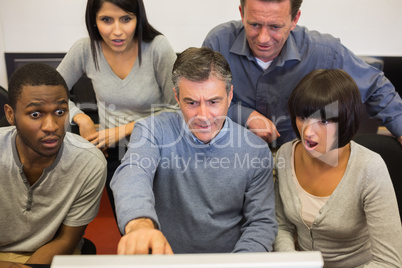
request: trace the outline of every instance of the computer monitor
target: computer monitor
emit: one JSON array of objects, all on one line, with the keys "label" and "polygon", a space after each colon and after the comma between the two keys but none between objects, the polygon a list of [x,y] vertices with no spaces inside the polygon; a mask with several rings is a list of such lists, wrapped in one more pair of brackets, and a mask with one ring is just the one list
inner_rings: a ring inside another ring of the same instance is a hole
[{"label": "computer monitor", "polygon": [[85,255],[55,256],[50,268],[129,268],[224,268],[323,268],[323,260],[320,252],[314,251],[312,252],[281,252],[259,253],[238,253],[194,254],[158,255]]}]

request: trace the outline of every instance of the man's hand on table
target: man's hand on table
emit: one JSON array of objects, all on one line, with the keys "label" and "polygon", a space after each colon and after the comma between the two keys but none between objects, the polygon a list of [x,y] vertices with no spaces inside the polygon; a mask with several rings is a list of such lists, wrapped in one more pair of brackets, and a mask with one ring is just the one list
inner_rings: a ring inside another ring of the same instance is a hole
[{"label": "man's hand on table", "polygon": [[153,222],[149,219],[142,218],[131,221],[127,224],[125,229],[126,233],[121,239],[118,245],[117,253],[120,255],[139,254],[174,254],[167,240],[160,230],[155,229]]}]

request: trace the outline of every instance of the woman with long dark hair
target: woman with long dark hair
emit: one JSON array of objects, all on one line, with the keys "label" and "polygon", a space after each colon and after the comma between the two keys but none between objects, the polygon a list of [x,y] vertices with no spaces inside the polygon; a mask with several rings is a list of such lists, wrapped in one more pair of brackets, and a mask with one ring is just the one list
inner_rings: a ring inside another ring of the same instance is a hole
[{"label": "woman with long dark hair", "polygon": [[57,69],[65,79],[70,90],[84,73],[92,82],[96,96],[99,119],[99,129],[96,129],[94,124],[90,117],[81,111],[71,102],[71,120],[78,125],[80,134],[104,152],[108,160],[108,175],[107,188],[112,205],[114,205],[109,186],[109,182],[125,151],[126,139],[131,133],[136,120],[167,109],[169,105],[176,105],[171,78],[172,67],[177,56],[166,38],[149,24],[142,0],[88,0],[85,19],[89,37],[78,40],[69,51]]}]

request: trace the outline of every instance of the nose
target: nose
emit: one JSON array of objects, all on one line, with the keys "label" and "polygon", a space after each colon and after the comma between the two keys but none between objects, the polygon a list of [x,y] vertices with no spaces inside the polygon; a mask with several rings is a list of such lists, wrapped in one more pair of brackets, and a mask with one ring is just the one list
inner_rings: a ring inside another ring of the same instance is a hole
[{"label": "nose", "polygon": [[204,118],[208,118],[207,115],[207,108],[205,104],[206,103],[201,102],[198,108],[197,114],[199,114],[197,115]]},{"label": "nose", "polygon": [[270,37],[269,29],[265,27],[261,27],[258,37],[258,42],[261,44],[265,44],[269,42],[271,38]]},{"label": "nose", "polygon": [[48,115],[43,119],[42,126],[42,131],[48,133],[53,133],[58,130],[59,126],[58,127],[58,123],[56,119],[53,115]]},{"label": "nose", "polygon": [[117,20],[114,24],[113,30],[113,34],[118,35],[120,35],[122,33],[121,28],[120,22],[118,21]]},{"label": "nose", "polygon": [[315,129],[316,129],[317,121],[315,120],[306,120],[303,125],[303,133],[306,138],[310,138],[314,136],[316,132]]}]

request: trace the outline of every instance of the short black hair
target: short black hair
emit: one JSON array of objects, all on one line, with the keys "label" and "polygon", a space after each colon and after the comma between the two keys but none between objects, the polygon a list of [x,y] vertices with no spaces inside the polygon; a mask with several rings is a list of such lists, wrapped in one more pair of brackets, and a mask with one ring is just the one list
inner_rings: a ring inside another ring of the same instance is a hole
[{"label": "short black hair", "polygon": [[12,109],[16,110],[16,104],[22,93],[23,86],[39,86],[43,85],[50,86],[57,86],[61,85],[65,90],[69,99],[70,94],[66,83],[64,79],[58,71],[54,68],[46,64],[42,63],[28,63],[19,68],[14,72],[10,78],[9,82],[8,91],[8,102]]},{"label": "short black hair", "polygon": [[311,72],[302,79],[291,94],[288,103],[288,108],[293,129],[297,137],[300,138],[300,134],[297,129],[296,122],[296,117],[309,117],[314,114],[319,115],[320,119],[334,121],[338,123],[338,143],[337,147],[340,148],[348,144],[357,132],[363,111],[363,106],[361,96],[358,88],[352,77],[347,73],[340,69],[319,69]]}]

